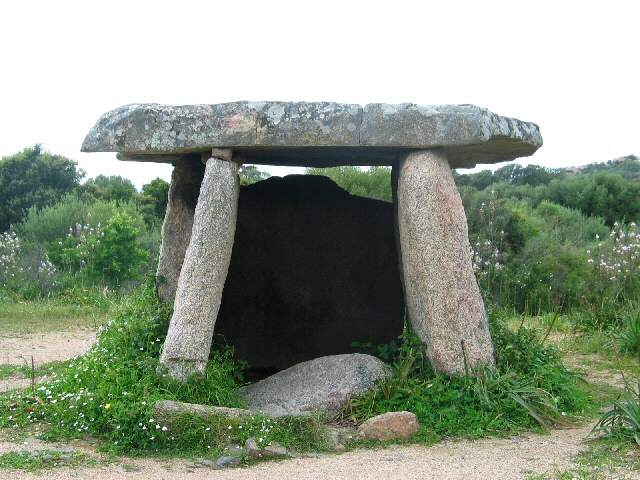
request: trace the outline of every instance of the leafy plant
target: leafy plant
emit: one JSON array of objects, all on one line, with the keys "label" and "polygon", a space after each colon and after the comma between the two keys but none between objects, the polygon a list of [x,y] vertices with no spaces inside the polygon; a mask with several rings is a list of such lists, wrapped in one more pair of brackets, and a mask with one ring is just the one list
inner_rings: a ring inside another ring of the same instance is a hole
[{"label": "leafy plant", "polygon": [[631,442],[640,446],[640,383],[636,389],[627,386],[624,391],[617,400],[613,402],[611,409],[604,413],[594,427],[592,433],[599,432],[603,432],[610,436],[617,438],[625,442]]},{"label": "leafy plant", "polygon": [[621,322],[621,326],[617,330],[614,336],[617,347],[620,351],[637,355],[640,360],[640,304],[635,303],[630,305],[624,312]]},{"label": "leafy plant", "polygon": [[612,339],[612,345],[625,386],[624,390],[618,399],[614,401],[612,407],[603,414],[592,430],[591,434],[598,432],[603,432],[610,436],[621,440],[624,442],[630,442],[640,446],[640,381],[635,388],[627,379],[621,364],[618,347],[615,339]]},{"label": "leafy plant", "polygon": [[88,224],[83,225],[77,224],[75,228],[69,228],[69,232],[64,241],[60,239],[56,242],[47,243],[48,254],[54,264],[60,269],[72,275],[81,273],[91,282],[100,282],[115,288],[129,280],[138,279],[138,268],[146,261],[148,253],[139,247],[139,230],[133,226],[131,217],[117,212],[103,229],[99,222],[95,228]]},{"label": "leafy plant", "polygon": [[408,410],[417,415],[421,425],[428,425],[438,435],[459,435],[480,436],[498,432],[507,432],[536,426],[567,425],[566,414],[577,411],[584,405],[585,399],[579,392],[575,384],[577,377],[565,369],[556,350],[551,347],[542,345],[533,331],[521,327],[514,333],[495,315],[491,316],[492,331],[497,354],[496,370],[480,366],[473,376],[449,376],[435,374],[428,363],[423,346],[415,333],[405,332],[398,343],[400,352],[394,361],[389,375],[378,382],[377,388],[363,395],[352,397],[341,414],[342,419],[359,423],[375,415],[391,411]]}]

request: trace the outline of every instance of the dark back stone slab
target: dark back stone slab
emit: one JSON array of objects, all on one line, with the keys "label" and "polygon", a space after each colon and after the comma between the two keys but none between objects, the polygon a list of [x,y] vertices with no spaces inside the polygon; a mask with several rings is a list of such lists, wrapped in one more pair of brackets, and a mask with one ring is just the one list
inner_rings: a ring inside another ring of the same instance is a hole
[{"label": "dark back stone slab", "polygon": [[283,178],[275,177],[241,189],[234,247],[215,330],[236,348],[237,357],[249,361],[252,367],[281,370],[301,362],[319,357],[360,351],[350,345],[355,341],[377,344],[388,343],[402,332],[404,316],[404,301],[400,278],[394,234],[392,203],[353,196],[325,177],[293,175]]}]

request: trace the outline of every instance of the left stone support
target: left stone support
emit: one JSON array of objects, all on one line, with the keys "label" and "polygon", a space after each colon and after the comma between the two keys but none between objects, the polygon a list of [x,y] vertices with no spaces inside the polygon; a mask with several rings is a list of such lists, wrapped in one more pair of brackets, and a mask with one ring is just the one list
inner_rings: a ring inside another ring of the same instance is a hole
[{"label": "left stone support", "polygon": [[157,272],[157,276],[162,277],[163,281],[159,283],[158,291],[160,299],[165,302],[173,299],[176,293],[179,277],[191,236],[195,210],[204,173],[204,166],[199,157],[181,157],[175,162],[168,197],[167,209],[162,227],[162,242]]},{"label": "left stone support", "polygon": [[170,376],[175,380],[184,381],[193,373],[205,371],[217,316],[230,261],[236,225],[239,190],[238,165],[230,160],[231,151],[215,150],[212,157],[206,160],[205,171],[195,212],[191,239],[185,255],[175,297],[174,311],[159,362],[166,367]]}]

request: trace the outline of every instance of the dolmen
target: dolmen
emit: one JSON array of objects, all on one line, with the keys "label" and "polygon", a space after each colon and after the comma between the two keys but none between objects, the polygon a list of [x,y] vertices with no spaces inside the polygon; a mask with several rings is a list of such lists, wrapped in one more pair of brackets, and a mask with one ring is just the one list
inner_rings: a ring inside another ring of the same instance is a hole
[{"label": "dolmen", "polygon": [[[426,345],[429,359],[437,373],[462,374],[481,365],[494,366],[494,353],[484,304],[474,275],[465,213],[451,170],[507,161],[532,154],[543,144],[538,126],[470,105],[369,104],[365,106],[327,102],[242,102],[209,105],[171,106],[152,104],[126,105],[102,115],[83,142],[83,152],[117,152],[120,160],[174,164],[157,275],[164,280],[159,291],[163,301],[174,300],[174,311],[160,359],[172,377],[183,382],[191,374],[205,371],[214,334],[223,333],[253,364],[278,371],[321,355],[353,353],[352,342],[384,343],[401,333],[404,319]],[[241,189],[238,173],[243,164],[313,167],[354,166],[392,166],[393,204],[350,196],[326,179],[274,178]]]}]

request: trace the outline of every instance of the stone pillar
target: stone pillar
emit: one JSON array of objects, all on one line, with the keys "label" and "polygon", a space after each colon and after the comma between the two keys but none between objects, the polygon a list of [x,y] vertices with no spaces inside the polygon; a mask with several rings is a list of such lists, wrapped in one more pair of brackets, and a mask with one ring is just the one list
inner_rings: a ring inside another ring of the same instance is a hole
[{"label": "stone pillar", "polygon": [[397,167],[397,212],[403,277],[409,325],[427,345],[427,353],[436,372],[451,374],[464,374],[466,370],[464,360],[465,354],[472,369],[481,363],[494,366],[493,349],[485,308],[473,270],[466,217],[445,153],[439,148],[412,152],[401,158]]},{"label": "stone pillar", "polygon": [[165,302],[173,299],[175,295],[186,251],[190,241],[193,224],[193,218],[204,173],[204,166],[199,158],[182,157],[176,162],[172,174],[168,197],[168,203],[164,221],[162,227],[162,242],[157,272],[157,276],[162,277],[163,281],[159,284],[158,291],[160,299]]},{"label": "stone pillar", "polygon": [[190,374],[205,371],[210,351],[212,337],[230,261],[236,224],[239,190],[238,165],[231,161],[231,152],[227,150],[216,150],[206,162],[205,172],[195,213],[192,232],[177,286],[173,315],[159,361],[166,366],[171,377],[184,382]]}]

